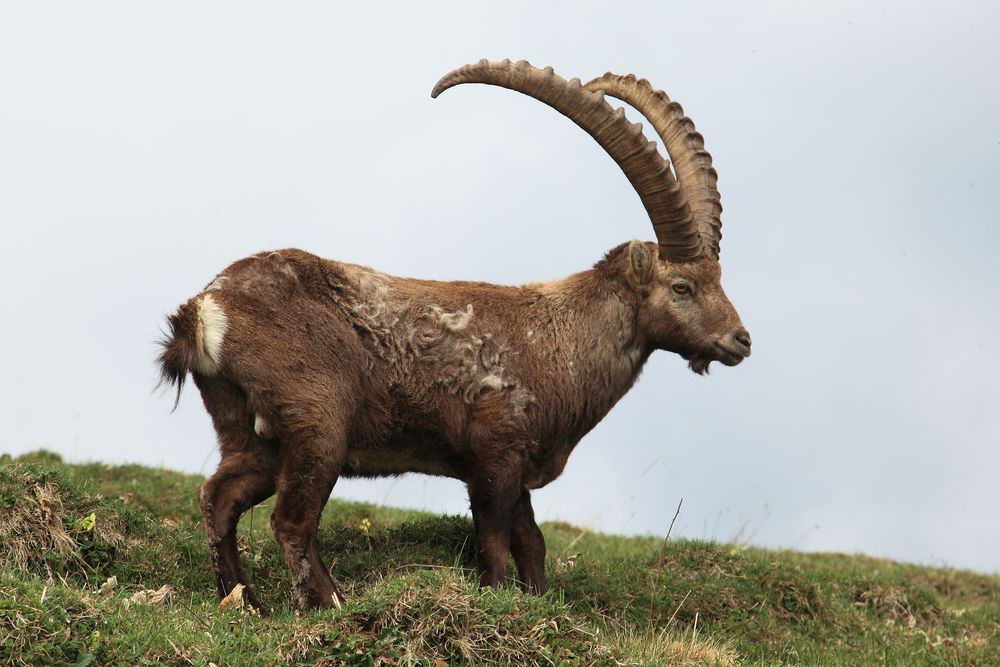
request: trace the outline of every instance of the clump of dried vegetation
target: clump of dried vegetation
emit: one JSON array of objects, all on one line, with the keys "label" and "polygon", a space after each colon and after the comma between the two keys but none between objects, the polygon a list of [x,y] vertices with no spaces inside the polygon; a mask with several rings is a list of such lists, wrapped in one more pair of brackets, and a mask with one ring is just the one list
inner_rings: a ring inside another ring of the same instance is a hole
[{"label": "clump of dried vegetation", "polygon": [[481,591],[460,570],[444,569],[431,571],[417,571],[389,579],[383,579],[365,590],[341,612],[295,633],[278,651],[279,658],[290,663],[326,649],[339,654],[338,646],[348,637],[368,637],[373,645],[384,644],[387,638],[392,638],[391,644],[372,658],[375,665],[449,664],[454,660],[470,664],[548,665],[555,664],[616,664],[618,654],[588,622],[570,615],[568,609],[542,600],[526,600],[514,591]]},{"label": "clump of dried vegetation", "polygon": [[105,503],[100,495],[83,493],[78,485],[51,470],[34,466],[8,465],[0,469],[0,506],[3,510],[3,517],[0,521],[0,558],[10,570],[29,572],[43,569],[50,579],[69,570],[94,570],[101,560],[126,544],[126,527],[119,514]]}]

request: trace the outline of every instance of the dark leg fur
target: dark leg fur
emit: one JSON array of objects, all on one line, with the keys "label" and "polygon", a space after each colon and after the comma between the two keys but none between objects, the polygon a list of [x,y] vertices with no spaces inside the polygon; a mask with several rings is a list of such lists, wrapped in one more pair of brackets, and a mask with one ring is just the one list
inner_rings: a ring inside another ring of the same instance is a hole
[{"label": "dark leg fur", "polygon": [[212,417],[218,436],[222,459],[216,473],[202,485],[199,496],[209,537],[218,594],[224,598],[238,582],[247,587],[244,594],[254,607],[262,608],[249,586],[240,562],[236,538],[236,528],[240,517],[247,509],[271,496],[274,492],[278,462],[277,447],[262,440],[254,433],[245,395],[240,389],[219,378],[204,378],[195,376],[206,407]]},{"label": "dark leg fur", "polygon": [[511,551],[518,569],[520,584],[525,591],[541,594],[547,590],[544,568],[546,548],[543,536],[535,521],[529,491],[523,490],[514,508],[511,525]]},{"label": "dark leg fur", "polygon": [[520,476],[509,472],[518,468],[512,466],[483,466],[480,471],[477,479],[469,483],[469,496],[475,527],[478,565],[480,572],[480,586],[498,587],[504,581],[511,545],[511,519],[520,495]]},{"label": "dark leg fur", "polygon": [[[339,606],[343,598],[337,590],[319,553],[317,541],[317,530],[320,516],[339,475],[346,453],[345,432],[320,434],[309,428],[286,438],[278,484],[278,498],[271,519],[271,526],[292,574],[297,604],[303,610]],[[329,418],[312,423],[331,423]]]}]

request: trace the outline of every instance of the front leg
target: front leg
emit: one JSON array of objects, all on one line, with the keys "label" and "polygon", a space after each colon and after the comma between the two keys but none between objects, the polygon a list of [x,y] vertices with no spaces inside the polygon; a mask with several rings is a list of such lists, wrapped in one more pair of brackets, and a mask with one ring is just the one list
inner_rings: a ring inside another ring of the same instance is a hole
[{"label": "front leg", "polygon": [[528,489],[522,489],[520,496],[513,509],[510,538],[511,551],[518,569],[520,586],[527,592],[542,594],[547,590],[544,567],[546,549],[543,535],[535,521]]},{"label": "front leg", "polygon": [[475,479],[469,482],[470,503],[474,522],[477,551],[477,562],[480,574],[480,586],[498,587],[505,578],[511,543],[511,532],[514,509],[520,497],[520,469],[513,466],[487,466],[477,472]]}]

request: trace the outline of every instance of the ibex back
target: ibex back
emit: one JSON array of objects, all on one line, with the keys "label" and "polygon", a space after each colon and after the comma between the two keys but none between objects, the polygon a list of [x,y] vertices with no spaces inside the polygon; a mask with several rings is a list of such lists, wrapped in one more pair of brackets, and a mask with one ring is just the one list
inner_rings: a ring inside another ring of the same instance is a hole
[{"label": "ibex back", "polygon": [[[448,73],[434,88],[433,96],[458,83],[487,83],[520,91],[552,106],[589,132],[618,163],[644,202],[658,242],[630,241],[611,250],[590,269],[557,281],[512,287],[472,282],[439,282],[395,277],[361,266],[326,260],[296,249],[265,252],[235,262],[169,318],[170,332],[159,360],[163,378],[179,387],[191,372],[218,434],[222,463],[200,490],[220,597],[247,581],[238,556],[235,529],[241,513],[277,492],[271,524],[292,574],[298,604],[303,608],[336,606],[341,599],[317,548],[316,533],[321,512],[339,476],[376,476],[415,472],[458,478],[469,488],[482,585],[496,586],[504,579],[509,554],[513,555],[523,588],[544,592],[544,540],[534,519],[529,493],[558,477],[575,445],[633,385],[650,353],[659,349],[681,354],[695,372],[705,373],[711,360],[734,366],[750,354],[750,337],[721,288],[718,258],[721,223],[715,172],[700,136],[678,106],[644,80],[607,74],[583,86],[527,64],[483,61]],[[674,172],[636,125],[606,103],[604,93],[629,102],[651,122],[673,161]]]}]

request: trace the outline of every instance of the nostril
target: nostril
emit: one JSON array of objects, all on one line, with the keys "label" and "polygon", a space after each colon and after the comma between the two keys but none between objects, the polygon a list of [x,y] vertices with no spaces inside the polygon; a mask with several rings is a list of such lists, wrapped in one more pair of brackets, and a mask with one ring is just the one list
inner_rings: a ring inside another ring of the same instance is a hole
[{"label": "nostril", "polygon": [[750,348],[752,343],[750,335],[746,330],[741,330],[735,334],[735,339],[745,347]]}]

